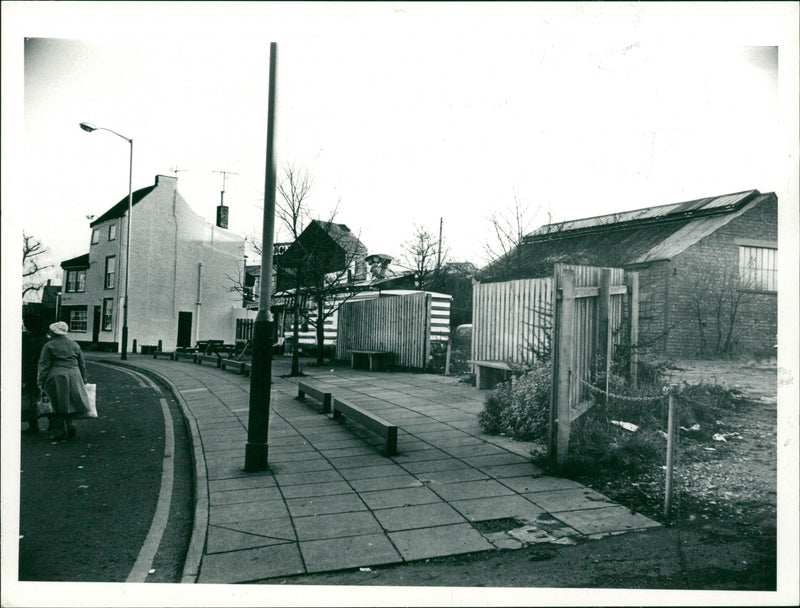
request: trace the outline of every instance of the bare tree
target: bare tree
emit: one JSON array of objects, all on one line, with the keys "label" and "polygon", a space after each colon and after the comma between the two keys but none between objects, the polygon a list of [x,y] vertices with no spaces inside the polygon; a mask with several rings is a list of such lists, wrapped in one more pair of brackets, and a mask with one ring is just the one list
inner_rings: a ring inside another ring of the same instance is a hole
[{"label": "bare tree", "polygon": [[697,323],[700,342],[700,354],[729,355],[733,353],[735,346],[734,340],[741,303],[751,286],[734,272],[726,270],[720,274],[712,270],[706,273],[694,283],[691,291],[689,303],[693,316]]},{"label": "bare tree", "polygon": [[22,263],[22,295],[23,299],[28,293],[37,292],[44,286],[45,282],[40,279],[40,275],[42,271],[50,267],[50,265],[40,265],[40,257],[49,252],[36,237],[23,232]]},{"label": "bare tree", "polygon": [[521,267],[523,253],[520,246],[526,234],[530,233],[531,223],[530,214],[528,206],[521,204],[515,193],[514,203],[503,210],[493,212],[489,218],[493,240],[484,243],[484,248],[489,259],[500,263],[506,275],[511,276]]},{"label": "bare tree", "polygon": [[[286,239],[295,244],[292,254],[274,258],[274,267],[281,283],[291,285],[292,295],[289,299],[292,312],[292,365],[290,375],[301,375],[298,346],[300,327],[306,323],[316,328],[317,362],[322,365],[324,350],[324,323],[354,294],[351,283],[351,270],[360,256],[362,262],[366,252],[353,244],[361,242],[353,235],[344,235],[340,224],[334,223],[340,200],[326,221],[310,220],[313,212],[307,201],[313,187],[313,180],[309,172],[287,163],[282,170],[282,179],[277,185],[276,218],[279,222],[278,230],[283,230]],[[231,284],[229,291],[245,294],[247,290],[241,279],[228,277]],[[262,255],[260,239],[252,238],[251,245],[258,254]],[[315,222],[319,230],[299,237]],[[306,302],[313,303],[313,315],[307,309]]]},{"label": "bare tree", "polygon": [[424,227],[414,224],[414,235],[402,245],[403,255],[399,265],[413,273],[414,284],[417,289],[431,289],[436,287],[441,281],[443,269],[447,262],[448,251],[446,247],[440,244],[437,238]]}]

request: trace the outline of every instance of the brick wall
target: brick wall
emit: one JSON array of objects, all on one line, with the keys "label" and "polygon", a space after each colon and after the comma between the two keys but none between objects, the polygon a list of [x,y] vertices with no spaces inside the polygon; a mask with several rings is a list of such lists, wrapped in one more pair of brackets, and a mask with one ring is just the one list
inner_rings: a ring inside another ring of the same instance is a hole
[{"label": "brick wall", "polygon": [[[777,242],[777,200],[772,197],[739,216],[672,259],[669,264],[669,294],[666,312],[670,329],[666,347],[667,354],[672,357],[691,357],[701,355],[701,334],[706,336],[706,355],[717,355],[717,316],[721,317],[724,323],[722,339],[724,343],[732,303],[738,298],[739,302],[732,337],[733,354],[773,354],[777,336],[777,293],[759,292],[738,289],[739,242]],[[713,310],[713,301],[719,293],[723,293],[723,313],[719,316]],[[702,304],[704,325],[700,325],[695,311],[699,300]]]}]

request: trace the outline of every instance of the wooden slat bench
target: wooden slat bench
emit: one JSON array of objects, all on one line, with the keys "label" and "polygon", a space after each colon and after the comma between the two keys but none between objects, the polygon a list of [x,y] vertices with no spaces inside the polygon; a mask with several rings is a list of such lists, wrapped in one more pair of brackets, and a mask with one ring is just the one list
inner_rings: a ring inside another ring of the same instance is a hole
[{"label": "wooden slat bench", "polygon": [[220,358],[220,367],[223,369],[231,368],[237,370],[238,373],[243,374],[245,373],[245,362],[232,358]]},{"label": "wooden slat bench", "polygon": [[397,426],[383,419],[376,415],[338,398],[333,398],[332,402],[333,414],[334,419],[338,418],[342,416],[354,422],[383,437],[387,456],[393,456],[397,454]]},{"label": "wooden slat bench", "polygon": [[[351,369],[361,368],[365,368],[371,371],[378,369],[384,370],[388,369],[389,359],[393,353],[386,351],[362,350],[353,350],[351,353]],[[363,363],[367,363],[366,367]]]},{"label": "wooden slat bench", "polygon": [[322,403],[322,409],[323,413],[327,414],[331,412],[331,405],[332,397],[331,393],[323,391],[304,382],[298,382],[298,392],[297,399],[303,399],[307,395],[313,397]]},{"label": "wooden slat bench", "polygon": [[502,361],[484,361],[472,360],[474,361],[467,361],[475,366],[476,376],[476,388],[481,389],[491,389],[495,387],[497,383],[504,381],[511,377],[511,373],[519,373],[519,371],[514,369],[511,365]]}]

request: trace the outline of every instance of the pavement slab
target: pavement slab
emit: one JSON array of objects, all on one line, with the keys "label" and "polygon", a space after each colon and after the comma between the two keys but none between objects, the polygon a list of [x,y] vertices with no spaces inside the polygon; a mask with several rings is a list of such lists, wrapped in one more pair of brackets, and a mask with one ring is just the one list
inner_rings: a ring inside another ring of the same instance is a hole
[{"label": "pavement slab", "polygon": [[341,513],[367,510],[366,506],[357,493],[351,491],[351,493],[343,494],[287,499],[286,504],[292,517],[299,517],[313,515],[320,515],[336,513]]},{"label": "pavement slab", "polygon": [[206,555],[203,560],[198,583],[242,583],[282,576],[301,574],[305,572],[297,543],[287,543],[278,545]]},{"label": "pavement slab", "polygon": [[401,562],[402,558],[389,539],[384,533],[330,539],[316,540],[303,542],[299,544],[308,573],[368,566],[374,566]]},{"label": "pavement slab", "polygon": [[364,492],[360,495],[371,510],[429,503],[441,502],[441,498],[426,487],[407,488]]},{"label": "pavement slab", "polygon": [[626,507],[619,505],[613,505],[599,509],[562,512],[552,514],[558,519],[582,534],[587,535],[622,532],[659,526],[658,523],[638,513],[633,513]]},{"label": "pavement slab", "polygon": [[571,489],[522,494],[527,498],[547,511],[554,513],[607,507],[614,503],[608,498],[597,492],[588,488],[575,488]]},{"label": "pavement slab", "polygon": [[302,541],[337,538],[337,537],[356,536],[381,533],[382,529],[374,515],[368,511],[339,513],[299,517],[294,517],[294,523],[298,539]]},{"label": "pavement slab", "polygon": [[406,561],[410,561],[435,557],[482,551],[493,549],[493,545],[476,530],[468,524],[455,524],[394,532],[390,532],[389,536]]},{"label": "pavement slab", "polygon": [[520,496],[513,496],[491,497],[452,501],[448,503],[470,521],[483,521],[501,518],[514,517],[533,519],[544,513],[543,509]]},{"label": "pavement slab", "polygon": [[378,510],[373,513],[386,531],[395,531],[419,528],[423,528],[458,523],[466,523],[466,519],[454,509],[445,503],[432,503],[422,505],[408,506]]}]

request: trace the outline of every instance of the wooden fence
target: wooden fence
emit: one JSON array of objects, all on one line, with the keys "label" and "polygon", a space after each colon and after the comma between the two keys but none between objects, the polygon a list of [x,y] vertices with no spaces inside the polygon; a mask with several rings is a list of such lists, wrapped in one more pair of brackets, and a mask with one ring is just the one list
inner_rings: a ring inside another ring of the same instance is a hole
[{"label": "wooden fence", "polygon": [[483,284],[477,283],[473,286],[473,323],[471,357],[473,361],[496,361],[522,367],[529,366],[537,360],[537,353],[549,352],[551,340],[553,307],[553,281],[551,277]]},{"label": "wooden fence", "polygon": [[[553,276],[473,286],[473,314],[472,361],[505,363],[511,367],[525,368],[540,358],[550,357],[553,366],[551,412],[550,452],[560,466],[566,463],[571,423],[594,404],[596,395],[589,387],[600,378],[608,379],[608,372],[615,348],[626,336],[634,346],[638,336],[638,275],[619,268],[603,268],[575,265],[555,264]],[[636,383],[636,357],[633,353],[631,363],[631,380]]]},{"label": "wooden fence", "polygon": [[431,335],[431,294],[422,292],[417,294],[346,302],[339,311],[336,359],[347,359],[351,350],[375,350],[392,352],[394,365],[425,370],[429,362]]},{"label": "wooden fence", "polygon": [[[558,465],[563,466],[567,461],[571,423],[595,404],[596,393],[589,387],[601,379],[605,379],[605,385],[599,388],[607,392],[610,367],[616,347],[626,335],[636,335],[637,319],[626,313],[626,304],[638,301],[638,292],[628,298],[629,289],[625,282],[625,273],[623,269],[556,264],[554,270],[556,299],[552,361],[554,366],[552,378],[550,454],[555,456]],[[631,322],[627,332],[623,325],[624,318]]]}]

